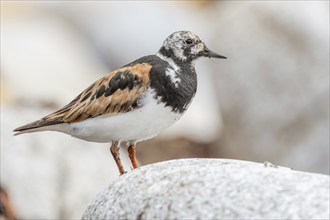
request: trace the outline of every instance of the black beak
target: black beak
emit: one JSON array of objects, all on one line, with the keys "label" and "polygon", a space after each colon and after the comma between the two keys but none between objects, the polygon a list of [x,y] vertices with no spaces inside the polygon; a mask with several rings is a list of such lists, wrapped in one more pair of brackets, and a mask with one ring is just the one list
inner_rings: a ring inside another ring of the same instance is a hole
[{"label": "black beak", "polygon": [[206,57],[213,58],[227,59],[227,57],[220,55],[212,51],[205,46],[203,52],[202,50],[201,55]]}]

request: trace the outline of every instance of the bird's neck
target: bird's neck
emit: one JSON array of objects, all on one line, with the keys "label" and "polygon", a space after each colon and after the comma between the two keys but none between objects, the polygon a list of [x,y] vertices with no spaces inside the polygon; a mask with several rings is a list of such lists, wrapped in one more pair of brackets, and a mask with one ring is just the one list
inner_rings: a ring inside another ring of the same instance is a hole
[{"label": "bird's neck", "polygon": [[189,60],[185,59],[181,59],[175,56],[174,52],[170,50],[167,50],[163,47],[161,47],[161,48],[156,55],[157,56],[168,63],[175,71],[179,73],[183,70],[186,69],[186,70],[189,69],[194,70],[195,68],[194,62],[192,62]]},{"label": "bird's neck", "polygon": [[151,84],[151,88],[155,89],[157,96],[166,106],[170,106],[173,112],[180,113],[185,112],[189,105],[196,92],[197,88],[197,77],[194,66],[190,63],[179,63],[174,59],[172,57],[166,56],[163,53],[159,52],[155,55],[163,61],[164,61],[160,68],[164,68],[163,71],[151,71],[150,80]]}]

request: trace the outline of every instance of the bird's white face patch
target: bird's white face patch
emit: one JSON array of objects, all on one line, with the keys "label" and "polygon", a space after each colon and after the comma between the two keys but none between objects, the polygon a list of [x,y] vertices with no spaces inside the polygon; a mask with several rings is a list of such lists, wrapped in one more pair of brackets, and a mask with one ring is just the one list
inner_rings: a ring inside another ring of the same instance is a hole
[{"label": "bird's white face patch", "polygon": [[175,47],[173,50],[176,57],[177,57],[184,61],[188,59],[187,58],[184,54],[184,52],[182,48]]},{"label": "bird's white face patch", "polygon": [[203,43],[199,43],[195,45],[196,46],[191,47],[191,54],[195,54],[196,55],[204,50],[205,46]]}]

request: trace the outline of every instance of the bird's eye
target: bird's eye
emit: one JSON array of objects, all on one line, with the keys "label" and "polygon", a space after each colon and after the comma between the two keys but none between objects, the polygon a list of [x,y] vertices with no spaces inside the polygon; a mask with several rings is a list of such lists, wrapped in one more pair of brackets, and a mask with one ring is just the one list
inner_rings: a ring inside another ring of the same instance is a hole
[{"label": "bird's eye", "polygon": [[189,38],[185,40],[185,43],[189,45],[193,43],[193,40]]}]

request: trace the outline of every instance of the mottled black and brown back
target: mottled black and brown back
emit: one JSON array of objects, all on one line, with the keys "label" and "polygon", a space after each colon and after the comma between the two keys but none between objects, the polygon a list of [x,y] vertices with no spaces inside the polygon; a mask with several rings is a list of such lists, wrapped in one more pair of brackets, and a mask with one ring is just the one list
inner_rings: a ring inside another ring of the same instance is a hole
[{"label": "mottled black and brown back", "polygon": [[30,129],[62,123],[70,123],[77,122],[102,115],[109,115],[127,112],[132,110],[138,107],[137,100],[145,93],[148,88],[150,77],[149,79],[149,74],[152,67],[147,63],[141,63],[136,65],[126,66],[116,70],[106,75],[102,78],[98,80],[91,85],[68,104],[61,109],[39,120],[18,128],[13,131],[22,131]]}]

